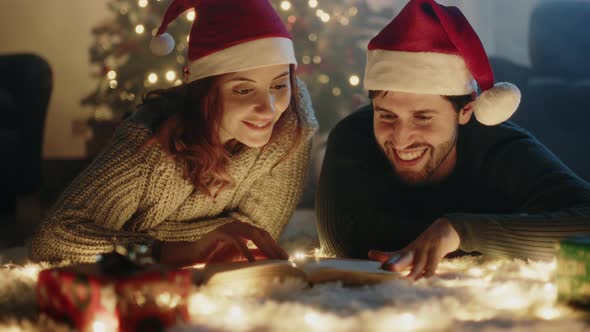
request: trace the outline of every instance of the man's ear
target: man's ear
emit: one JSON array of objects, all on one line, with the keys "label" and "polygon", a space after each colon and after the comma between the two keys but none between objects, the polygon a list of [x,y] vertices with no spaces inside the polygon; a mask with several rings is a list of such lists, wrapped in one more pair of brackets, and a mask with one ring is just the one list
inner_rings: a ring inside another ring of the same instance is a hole
[{"label": "man's ear", "polygon": [[463,125],[469,122],[474,110],[474,105],[475,103],[476,102],[472,101],[467,104],[459,111],[459,115],[458,120],[459,124]]}]

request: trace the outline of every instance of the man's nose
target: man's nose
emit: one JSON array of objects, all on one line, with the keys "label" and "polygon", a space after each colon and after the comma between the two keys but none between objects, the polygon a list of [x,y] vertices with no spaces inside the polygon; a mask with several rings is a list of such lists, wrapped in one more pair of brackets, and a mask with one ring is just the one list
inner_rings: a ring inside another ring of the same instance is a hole
[{"label": "man's nose", "polygon": [[415,128],[412,124],[400,122],[394,126],[392,136],[394,145],[396,149],[403,149],[408,147],[412,145],[415,141]]}]

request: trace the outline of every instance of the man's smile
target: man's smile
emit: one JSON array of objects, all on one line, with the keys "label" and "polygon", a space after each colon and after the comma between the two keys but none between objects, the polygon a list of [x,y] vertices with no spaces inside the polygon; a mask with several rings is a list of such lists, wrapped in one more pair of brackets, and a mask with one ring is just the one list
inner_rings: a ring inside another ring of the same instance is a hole
[{"label": "man's smile", "polygon": [[395,163],[401,166],[409,167],[414,166],[420,162],[426,154],[428,147],[423,147],[423,148],[416,150],[405,151],[403,150],[393,149],[393,156],[395,160]]}]

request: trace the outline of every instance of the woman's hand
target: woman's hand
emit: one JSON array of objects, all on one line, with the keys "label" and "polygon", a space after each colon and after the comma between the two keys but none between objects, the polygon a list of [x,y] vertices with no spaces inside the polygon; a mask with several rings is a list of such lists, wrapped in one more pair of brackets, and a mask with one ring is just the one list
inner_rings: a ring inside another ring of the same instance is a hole
[{"label": "woman's hand", "polygon": [[[223,225],[208,233],[199,240],[192,242],[163,242],[160,251],[160,262],[164,264],[176,266],[189,266],[197,264],[226,262],[247,260],[251,262],[257,259],[288,259],[287,253],[280,247],[266,230],[240,221],[235,221],[230,223]],[[252,241],[259,250],[249,250],[246,244],[248,240]]]},{"label": "woman's hand", "polygon": [[446,218],[439,218],[432,224],[415,240],[402,250],[391,252],[385,252],[374,250],[369,251],[369,259],[376,260],[383,263],[382,268],[387,270],[400,272],[410,267],[412,268],[408,278],[416,280],[422,277],[431,277],[436,271],[438,265],[445,255],[458,249],[460,244],[460,239],[457,232]]}]

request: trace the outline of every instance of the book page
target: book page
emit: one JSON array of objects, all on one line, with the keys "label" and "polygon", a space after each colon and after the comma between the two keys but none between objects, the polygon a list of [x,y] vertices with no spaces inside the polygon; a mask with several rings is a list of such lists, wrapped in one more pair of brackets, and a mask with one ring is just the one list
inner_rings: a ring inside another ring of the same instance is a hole
[{"label": "book page", "polygon": [[368,260],[354,259],[319,258],[305,261],[300,263],[296,262],[295,265],[301,268],[305,271],[310,271],[316,269],[324,269],[328,268],[348,271],[367,272],[374,273],[391,274],[391,271],[386,271],[380,268],[381,264],[380,262]]},{"label": "book page", "polygon": [[296,263],[297,267],[303,270],[311,283],[319,283],[339,281],[347,285],[361,285],[378,283],[383,281],[402,278],[400,273],[387,271],[381,269],[381,263],[376,261],[353,259],[334,259],[330,258],[322,259],[320,258]]},{"label": "book page", "polygon": [[263,260],[255,262],[251,262],[225,263],[208,265],[204,269],[193,272],[193,282],[197,285],[207,285],[207,287],[211,287],[224,289],[227,293],[240,294],[260,293],[264,294],[265,290],[272,284],[278,284],[287,280],[291,283],[302,284],[298,286],[305,286],[308,284],[307,275],[300,269],[294,266],[292,262],[285,260]]}]

